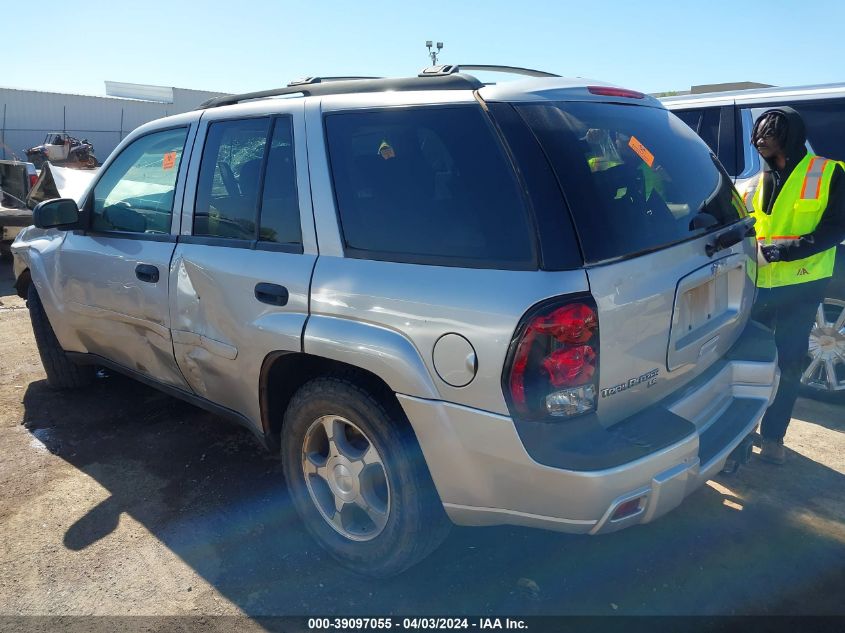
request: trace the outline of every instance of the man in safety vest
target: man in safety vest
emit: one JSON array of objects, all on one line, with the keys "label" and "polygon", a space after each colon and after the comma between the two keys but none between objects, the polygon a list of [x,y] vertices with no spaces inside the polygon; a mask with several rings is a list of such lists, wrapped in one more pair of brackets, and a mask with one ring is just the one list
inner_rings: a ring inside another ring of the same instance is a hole
[{"label": "man in safety vest", "polygon": [[842,163],[810,154],[805,149],[806,136],[804,123],[796,111],[786,106],[764,112],[754,126],[751,141],[767,164],[753,192],[753,213],[760,252],[757,285],[760,290],[751,317],[774,329],[781,373],[779,389],[761,424],[762,446],[761,459],[781,465],[785,458],[783,441],[797,396],[810,332],[834,269],[836,245],[845,239],[845,171]]}]

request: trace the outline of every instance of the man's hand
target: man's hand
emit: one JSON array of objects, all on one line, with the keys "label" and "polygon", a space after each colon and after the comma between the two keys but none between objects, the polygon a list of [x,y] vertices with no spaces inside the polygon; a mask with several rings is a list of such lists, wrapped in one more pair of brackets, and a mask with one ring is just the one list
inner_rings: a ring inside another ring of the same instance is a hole
[{"label": "man's hand", "polygon": [[783,260],[784,250],[782,246],[778,245],[763,245],[761,249],[762,254],[766,261],[770,263],[782,261]]}]

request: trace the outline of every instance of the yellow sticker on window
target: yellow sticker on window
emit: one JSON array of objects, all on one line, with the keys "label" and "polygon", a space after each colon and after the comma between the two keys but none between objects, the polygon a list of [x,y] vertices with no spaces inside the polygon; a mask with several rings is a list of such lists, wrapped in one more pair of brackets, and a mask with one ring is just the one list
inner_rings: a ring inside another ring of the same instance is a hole
[{"label": "yellow sticker on window", "polygon": [[177,156],[176,152],[169,152],[164,154],[162,162],[162,169],[167,170],[172,169],[175,165]]},{"label": "yellow sticker on window", "polygon": [[631,136],[628,145],[649,167],[652,167],[654,162],[654,156],[635,136]]}]

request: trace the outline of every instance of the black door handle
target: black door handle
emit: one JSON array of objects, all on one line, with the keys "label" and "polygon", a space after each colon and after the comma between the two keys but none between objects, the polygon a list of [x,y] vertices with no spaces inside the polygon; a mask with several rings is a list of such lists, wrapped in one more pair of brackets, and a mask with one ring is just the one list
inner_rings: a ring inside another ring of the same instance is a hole
[{"label": "black door handle", "polygon": [[277,306],[285,306],[289,298],[289,293],[286,287],[277,284],[267,283],[257,283],[254,292],[257,300],[264,303]]},{"label": "black door handle", "polygon": [[141,281],[149,283],[158,283],[160,276],[159,269],[155,266],[147,264],[138,264],[135,269],[136,277]]}]

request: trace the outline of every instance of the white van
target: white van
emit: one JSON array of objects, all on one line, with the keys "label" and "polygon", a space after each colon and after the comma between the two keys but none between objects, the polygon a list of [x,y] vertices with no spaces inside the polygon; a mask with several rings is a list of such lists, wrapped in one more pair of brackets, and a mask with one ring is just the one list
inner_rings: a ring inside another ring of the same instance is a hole
[{"label": "white van", "polygon": [[[808,151],[828,158],[845,161],[845,83],[796,87],[779,87],[667,97],[662,99],[664,104],[701,136],[717,156],[743,196],[756,180],[763,168],[762,161],[750,141],[753,124],[762,113],[773,107],[790,106],[800,113],[806,125]],[[845,244],[838,247],[836,267],[826,298],[820,308],[816,325],[811,332],[805,373],[802,377],[802,391],[805,395],[845,401]]]}]

